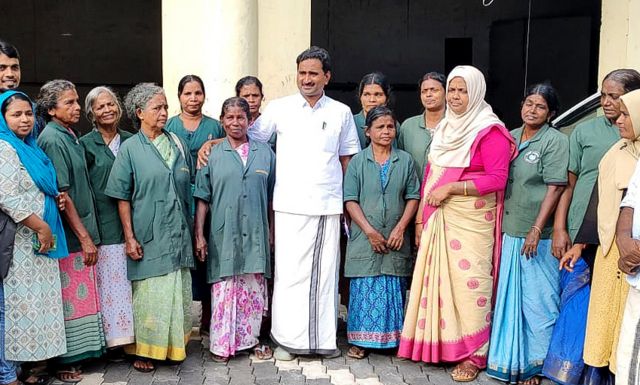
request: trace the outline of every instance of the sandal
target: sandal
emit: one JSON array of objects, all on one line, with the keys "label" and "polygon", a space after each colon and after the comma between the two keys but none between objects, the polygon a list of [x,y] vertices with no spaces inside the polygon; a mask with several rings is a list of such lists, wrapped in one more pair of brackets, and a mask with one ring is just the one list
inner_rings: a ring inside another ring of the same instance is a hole
[{"label": "sandal", "polygon": [[31,370],[24,371],[19,377],[18,375],[18,380],[20,380],[19,384],[30,385],[43,385],[49,383],[51,379],[51,376],[43,370],[29,369]]},{"label": "sandal", "polygon": [[271,349],[268,345],[257,345],[253,350],[254,354],[258,360],[269,360],[273,357],[273,353]]},{"label": "sandal", "polygon": [[230,360],[228,359],[230,358],[221,356],[211,353],[211,357],[214,362],[222,363],[226,363]]},{"label": "sandal", "polygon": [[155,370],[155,368],[152,361],[139,358],[137,358],[133,363],[133,368],[139,372],[144,373],[149,373]]},{"label": "sandal", "polygon": [[535,376],[523,381],[518,381],[518,384],[521,385],[538,385],[542,382],[541,381],[540,377],[536,376]]},{"label": "sandal", "polygon": [[368,352],[364,349],[354,345],[352,345],[347,352],[347,356],[351,358],[357,359],[361,359],[365,358],[368,354]]},{"label": "sandal", "polygon": [[477,366],[472,363],[468,361],[463,361],[465,362],[460,363],[452,370],[451,375],[452,379],[457,382],[470,382],[475,380],[478,376],[480,370]]},{"label": "sandal", "polygon": [[57,370],[55,375],[57,379],[65,383],[78,383],[83,379],[80,373],[76,368],[72,367],[67,367],[69,368]]}]

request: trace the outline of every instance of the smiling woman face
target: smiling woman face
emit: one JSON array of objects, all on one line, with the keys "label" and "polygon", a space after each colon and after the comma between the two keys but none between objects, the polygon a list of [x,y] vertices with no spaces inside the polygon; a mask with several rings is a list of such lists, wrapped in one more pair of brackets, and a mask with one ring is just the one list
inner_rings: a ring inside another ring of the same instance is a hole
[{"label": "smiling woman face", "polygon": [[102,92],[93,102],[91,108],[97,127],[115,126],[119,121],[121,114],[117,103],[110,94],[106,92]]},{"label": "smiling woman face", "polygon": [[461,77],[454,77],[450,82],[447,91],[446,97],[448,106],[455,114],[459,115],[463,114],[467,110],[469,103],[469,97],[465,80]]},{"label": "smiling woman face", "polygon": [[10,130],[15,133],[15,135],[21,139],[23,139],[30,134],[33,128],[35,119],[34,118],[33,110],[31,105],[28,101],[17,99],[7,105],[4,117]]},{"label": "smiling woman face", "polygon": [[239,106],[233,106],[233,105],[226,108],[222,117],[221,122],[227,136],[236,140],[241,140],[246,139],[248,124],[249,120],[245,110]]}]

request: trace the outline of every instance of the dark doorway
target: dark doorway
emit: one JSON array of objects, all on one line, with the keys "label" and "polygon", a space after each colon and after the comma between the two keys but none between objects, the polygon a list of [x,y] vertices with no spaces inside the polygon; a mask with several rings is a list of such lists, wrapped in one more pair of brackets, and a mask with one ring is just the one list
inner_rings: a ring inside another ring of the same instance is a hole
[{"label": "dark doorway", "polygon": [[473,64],[473,38],[445,38],[445,72],[448,73],[456,66],[461,65],[469,65]]}]

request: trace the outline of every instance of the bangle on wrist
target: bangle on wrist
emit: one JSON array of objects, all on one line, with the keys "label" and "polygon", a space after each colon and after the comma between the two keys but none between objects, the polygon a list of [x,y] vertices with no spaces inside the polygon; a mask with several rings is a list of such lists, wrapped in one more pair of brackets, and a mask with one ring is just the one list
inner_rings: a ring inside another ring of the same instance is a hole
[{"label": "bangle on wrist", "polygon": [[468,196],[467,185],[467,181],[463,181],[463,190],[464,196]]},{"label": "bangle on wrist", "polygon": [[542,235],[542,231],[538,226],[534,225],[530,227],[532,228],[531,229],[535,230],[540,236]]}]

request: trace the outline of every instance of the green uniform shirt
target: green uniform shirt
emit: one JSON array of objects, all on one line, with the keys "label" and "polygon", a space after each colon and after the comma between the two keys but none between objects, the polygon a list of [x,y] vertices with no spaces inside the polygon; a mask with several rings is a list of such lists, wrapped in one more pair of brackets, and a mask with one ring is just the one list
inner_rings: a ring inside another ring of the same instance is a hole
[{"label": "green uniform shirt", "polygon": [[203,115],[199,125],[196,130],[192,131],[185,129],[182,120],[177,115],[170,118],[167,122],[165,128],[169,132],[173,132],[186,143],[192,158],[192,165],[196,164],[198,151],[205,142],[212,139],[216,139],[224,137],[225,133],[218,120],[212,118],[205,115]]},{"label": "green uniform shirt", "polygon": [[[364,213],[368,222],[387,239],[402,216],[407,200],[420,200],[419,184],[411,155],[401,150],[393,149],[390,158],[390,165],[388,173],[388,181],[384,189],[381,184],[380,171],[381,167],[374,159],[372,148],[368,147],[361,152],[355,155],[349,163],[344,181],[344,202],[353,201],[358,202]],[[347,251],[345,265],[345,277],[355,277],[376,276],[382,274],[400,276],[410,276],[413,269],[413,260],[410,250],[409,232],[405,231],[403,247],[398,251],[391,251],[387,254],[379,254],[374,252],[367,237],[353,220],[350,227],[350,238],[347,244]]]},{"label": "green uniform shirt", "polygon": [[[116,199],[130,201],[133,230],[137,240],[143,248],[143,258],[138,261],[128,259],[128,279],[133,281],[165,275],[181,268],[194,266],[191,232],[192,226],[190,214],[191,190],[190,184],[191,176],[191,158],[187,155],[186,159],[174,141],[169,137],[173,150],[178,156],[170,170],[153,143],[140,131],[123,143],[115,160],[105,190],[106,195]],[[180,141],[181,148],[186,152],[186,145]],[[162,134],[169,135],[164,129]]]},{"label": "green uniform shirt", "polygon": [[603,156],[620,138],[619,129],[604,116],[600,116],[576,126],[569,138],[569,165],[568,170],[577,176],[577,180],[568,214],[567,223],[568,231],[573,241],[582,223],[598,174],[598,166]]},{"label": "green uniform shirt", "polygon": [[[110,149],[105,143],[101,134],[97,130],[93,130],[79,139],[84,149],[90,180],[94,194],[101,241],[102,245],[124,244],[124,240],[121,223],[118,213],[117,201],[112,198],[107,196],[104,192],[115,157]],[[132,136],[128,131],[118,130],[122,144],[128,138]]]},{"label": "green uniform shirt", "polygon": [[[511,162],[505,196],[502,232],[514,237],[525,237],[534,224],[547,191],[548,185],[567,185],[567,168],[569,160],[569,141],[565,135],[545,124],[527,143],[520,143],[523,128],[514,129],[511,133],[519,149],[518,157]],[[542,239],[549,238],[553,228],[553,217],[551,216],[542,231]]]},{"label": "green uniform shirt", "polygon": [[[100,239],[93,191],[91,187],[84,149],[77,138],[77,133],[72,134],[68,129],[50,120],[36,141],[51,160],[56,171],[58,189],[62,192],[67,192],[74,205],[82,223],[96,245],[100,244]],[[69,252],[74,253],[82,250],[80,242],[66,220],[64,215],[62,215],[65,234]]]},{"label": "green uniform shirt", "polygon": [[216,282],[226,277],[249,273],[263,273],[270,278],[270,257],[268,207],[272,196],[275,177],[275,155],[267,143],[249,142],[250,146],[246,168],[236,150],[232,148],[228,140],[224,140],[221,144],[212,149],[207,166],[198,171],[194,196],[209,203],[211,222],[208,244],[207,271],[208,282]]},{"label": "green uniform shirt", "polygon": [[411,154],[415,163],[416,168],[416,172],[421,183],[423,176],[432,139],[432,135],[425,125],[425,116],[422,114],[407,119],[403,122],[399,129],[397,137],[398,147],[399,148]]}]

